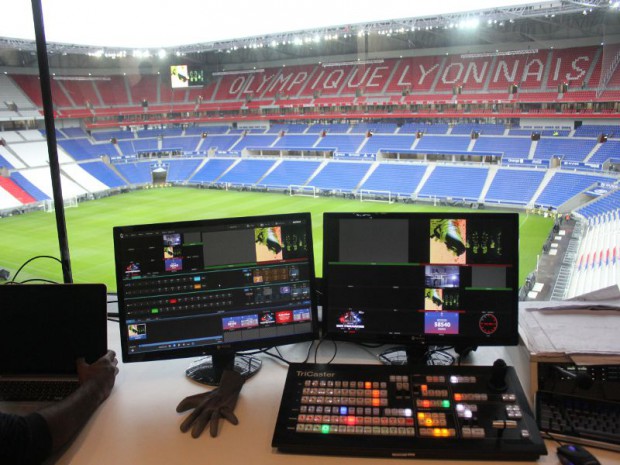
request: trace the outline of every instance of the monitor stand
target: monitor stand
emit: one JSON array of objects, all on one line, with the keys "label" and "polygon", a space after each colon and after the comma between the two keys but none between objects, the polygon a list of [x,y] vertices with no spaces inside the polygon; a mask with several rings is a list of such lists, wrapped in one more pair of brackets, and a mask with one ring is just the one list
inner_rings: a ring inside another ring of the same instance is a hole
[{"label": "monitor stand", "polygon": [[232,352],[225,352],[203,357],[193,362],[186,371],[186,376],[193,380],[205,385],[216,386],[219,384],[223,371],[232,367],[236,371],[246,380],[255,374],[261,368],[262,364],[261,360],[250,355],[239,355]]},{"label": "monitor stand", "polygon": [[434,348],[424,345],[408,345],[406,346],[398,346],[389,349],[380,354],[380,360],[387,365],[428,365],[428,352]]},{"label": "monitor stand", "polygon": [[[442,364],[433,359],[432,352],[439,349],[438,347],[417,344],[413,345],[399,346],[391,348],[380,354],[380,360],[387,365],[425,365]],[[458,362],[470,355],[472,351],[476,350],[478,346],[454,346],[454,351],[459,357]]]}]

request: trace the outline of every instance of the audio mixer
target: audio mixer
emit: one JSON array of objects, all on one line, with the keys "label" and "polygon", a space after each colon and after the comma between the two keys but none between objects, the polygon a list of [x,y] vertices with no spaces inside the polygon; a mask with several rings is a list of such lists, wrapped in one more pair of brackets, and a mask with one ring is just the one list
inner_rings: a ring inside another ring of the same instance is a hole
[{"label": "audio mixer", "polygon": [[322,365],[312,364],[290,364],[272,443],[279,451],[292,453],[379,457],[435,458],[479,460],[536,460],[547,451],[514,369],[498,359],[493,366],[402,366],[339,364]]}]

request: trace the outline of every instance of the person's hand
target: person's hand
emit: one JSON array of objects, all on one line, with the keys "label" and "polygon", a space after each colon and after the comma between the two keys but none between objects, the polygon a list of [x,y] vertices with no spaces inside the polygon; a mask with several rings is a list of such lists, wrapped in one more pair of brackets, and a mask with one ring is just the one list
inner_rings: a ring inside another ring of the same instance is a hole
[{"label": "person's hand", "polygon": [[217,437],[219,418],[224,418],[234,425],[238,424],[238,420],[234,413],[238,397],[244,383],[244,380],[238,372],[231,370],[225,370],[222,375],[219,387],[211,391],[187,397],[178,404],[176,411],[180,413],[191,409],[195,409],[182,423],[180,427],[182,432],[186,432],[191,429],[191,435],[195,438],[199,437],[209,422],[210,424],[210,436]]},{"label": "person's hand", "polygon": [[78,378],[81,385],[92,389],[100,395],[99,401],[102,402],[109,396],[114,385],[115,378],[119,370],[117,366],[118,362],[114,351],[109,350],[106,354],[91,364],[86,363],[83,358],[77,359],[77,368]]}]

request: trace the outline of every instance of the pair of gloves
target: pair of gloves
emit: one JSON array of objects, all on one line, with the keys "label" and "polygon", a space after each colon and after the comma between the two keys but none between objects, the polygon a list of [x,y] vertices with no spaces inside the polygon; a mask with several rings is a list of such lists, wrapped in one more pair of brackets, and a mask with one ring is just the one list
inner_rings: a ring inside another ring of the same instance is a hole
[{"label": "pair of gloves", "polygon": [[216,437],[218,432],[218,427],[220,418],[226,419],[234,425],[238,425],[238,420],[234,413],[239,394],[245,381],[238,372],[231,370],[225,370],[222,375],[220,385],[216,388],[208,392],[194,395],[187,397],[180,402],[175,410],[180,413],[192,409],[194,410],[182,423],[180,427],[182,432],[188,432],[191,428],[191,435],[195,438],[199,437],[207,426],[209,425],[211,437]]}]

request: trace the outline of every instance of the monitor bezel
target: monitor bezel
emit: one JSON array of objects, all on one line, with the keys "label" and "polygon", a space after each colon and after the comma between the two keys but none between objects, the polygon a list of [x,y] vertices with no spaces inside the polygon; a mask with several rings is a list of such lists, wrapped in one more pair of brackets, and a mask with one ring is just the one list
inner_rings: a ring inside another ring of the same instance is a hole
[{"label": "monitor bezel", "polygon": [[[320,331],[317,306],[316,283],[311,217],[310,213],[286,213],[226,218],[214,218],[194,220],[118,226],[113,227],[113,234],[115,261],[115,271],[117,287],[119,324],[122,361],[126,363],[176,359],[209,356],[221,356],[244,351],[262,349],[278,346],[310,341],[317,339]],[[311,306],[311,332],[244,341],[239,341],[156,351],[130,353],[127,336],[124,331],[127,319],[124,308],[125,296],[122,283],[123,269],[122,259],[118,242],[122,234],[142,232],[160,229],[210,227],[216,227],[224,225],[240,225],[246,223],[289,221],[306,221],[309,240],[308,247],[309,282]]]},{"label": "monitor bezel", "polygon": [[[330,340],[357,343],[393,344],[406,346],[414,348],[445,347],[454,347],[460,350],[469,350],[481,346],[515,346],[519,344],[518,323],[518,313],[519,287],[518,283],[519,257],[519,214],[511,212],[487,212],[455,211],[451,212],[439,211],[434,212],[422,211],[413,211],[409,212],[324,212],[323,219],[322,291],[322,314],[321,329],[323,337]],[[512,312],[514,319],[513,330],[505,337],[488,338],[471,335],[455,337],[450,337],[443,335],[421,334],[417,335],[405,334],[389,334],[345,333],[330,327],[330,299],[328,258],[331,252],[332,242],[326,239],[331,233],[330,228],[334,222],[343,219],[407,219],[413,216],[443,219],[479,217],[483,215],[489,219],[498,218],[512,223],[511,227],[517,232],[512,245],[517,248],[512,284],[513,301]]]}]

